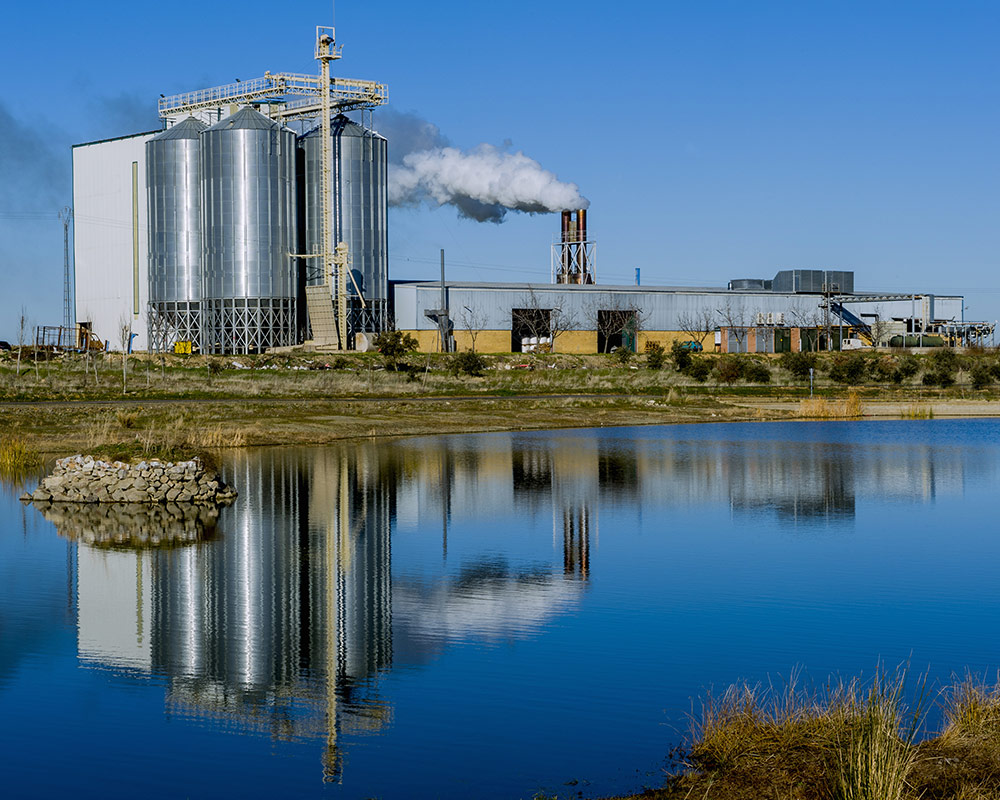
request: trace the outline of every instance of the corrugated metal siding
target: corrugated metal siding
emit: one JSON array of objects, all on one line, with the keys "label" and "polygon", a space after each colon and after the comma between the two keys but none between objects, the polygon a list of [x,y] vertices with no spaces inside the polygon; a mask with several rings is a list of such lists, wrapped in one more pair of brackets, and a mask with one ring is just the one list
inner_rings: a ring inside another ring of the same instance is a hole
[{"label": "corrugated metal siding", "polygon": [[[74,227],[74,246],[77,322],[91,322],[95,333],[108,341],[113,349],[121,349],[119,333],[122,318],[131,322],[135,338],[132,347],[137,350],[147,350],[148,261],[145,144],[154,135],[150,133],[73,147]],[[134,314],[133,273],[133,218],[132,163],[138,163],[138,266],[139,314]]]},{"label": "corrugated metal siding", "polygon": [[[713,314],[716,325],[740,324],[751,325],[757,313],[784,313],[786,326],[822,324],[823,316],[819,296],[765,291],[738,291],[657,287],[571,287],[548,284],[471,284],[449,283],[447,287],[449,305],[456,329],[463,328],[463,312],[479,317],[480,327],[489,330],[510,329],[512,308],[558,308],[575,323],[566,327],[570,330],[596,330],[597,310],[638,307],[642,313],[641,328],[652,331],[681,331],[680,319],[686,315],[693,316],[707,310]],[[422,312],[440,306],[440,289],[436,283],[399,284],[395,287],[397,327],[404,330],[433,330],[437,326]],[[856,314],[881,312],[885,317],[911,315],[910,302],[851,303],[848,307]],[[949,319],[957,311],[960,320],[961,298],[937,296],[934,301],[938,319]],[[918,299],[915,313],[921,313]]]}]

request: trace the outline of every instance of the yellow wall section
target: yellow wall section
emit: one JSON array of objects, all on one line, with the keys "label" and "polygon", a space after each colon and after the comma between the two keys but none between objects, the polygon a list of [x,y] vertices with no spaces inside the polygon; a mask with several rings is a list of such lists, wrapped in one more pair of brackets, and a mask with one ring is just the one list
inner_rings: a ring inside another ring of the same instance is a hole
[{"label": "yellow wall section", "polygon": [[[681,331],[639,331],[637,338],[637,352],[643,354],[647,342],[657,342],[667,350],[670,350],[674,342],[697,341],[697,337],[693,337],[688,333]],[[714,341],[714,333],[710,333],[702,342],[705,352],[713,352],[715,348]]]},{"label": "yellow wall section", "polygon": [[[556,337],[554,352],[568,354],[597,354],[597,331],[566,331]],[[476,341],[476,351],[486,353],[511,353],[511,334],[509,330],[483,330],[478,335]],[[643,353],[647,341],[657,341],[668,351],[674,341],[687,341],[692,339],[690,334],[680,331],[639,331],[637,338],[637,352]],[[422,331],[405,331],[418,340],[420,352],[441,352],[438,331]],[[467,330],[454,330],[454,337],[457,350],[462,351],[472,349],[472,340]],[[705,352],[714,352],[714,335],[710,334],[704,341]]]},{"label": "yellow wall section", "polygon": [[591,354],[597,352],[597,331],[565,331],[556,337],[553,348],[553,352],[568,354]]},{"label": "yellow wall section", "polygon": [[[509,330],[483,330],[476,335],[475,351],[485,353],[506,353],[511,351],[511,334]],[[466,330],[459,330],[455,329],[454,336],[457,350],[462,351],[472,349],[472,338]]]}]

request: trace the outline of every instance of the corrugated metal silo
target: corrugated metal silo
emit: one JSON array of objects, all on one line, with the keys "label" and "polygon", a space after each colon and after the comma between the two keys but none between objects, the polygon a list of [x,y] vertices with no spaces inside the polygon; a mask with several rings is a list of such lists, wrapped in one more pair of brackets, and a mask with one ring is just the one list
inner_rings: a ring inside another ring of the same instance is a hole
[{"label": "corrugated metal silo", "polygon": [[[385,331],[387,324],[388,271],[387,208],[387,140],[379,134],[355,123],[342,114],[331,119],[331,133],[333,140],[332,177],[334,245],[342,241],[348,244],[352,277],[346,282],[350,301],[350,328],[352,332]],[[321,184],[321,128],[317,127],[300,137],[300,145],[304,153],[304,186],[305,251],[314,254],[322,251]],[[308,259],[306,285],[318,285],[323,279],[319,259]]]},{"label": "corrugated metal silo", "polygon": [[261,352],[264,348],[295,344],[295,274],[291,254],[296,249],[295,180],[295,133],[250,108],[244,108],[202,132],[201,139],[204,262],[202,352],[223,353]]},{"label": "corrugated metal silo", "polygon": [[202,272],[200,132],[208,126],[190,117],[146,141],[146,168],[149,234],[148,244],[149,340],[151,349],[162,351],[172,349],[174,342],[180,340],[199,341],[202,288]]}]

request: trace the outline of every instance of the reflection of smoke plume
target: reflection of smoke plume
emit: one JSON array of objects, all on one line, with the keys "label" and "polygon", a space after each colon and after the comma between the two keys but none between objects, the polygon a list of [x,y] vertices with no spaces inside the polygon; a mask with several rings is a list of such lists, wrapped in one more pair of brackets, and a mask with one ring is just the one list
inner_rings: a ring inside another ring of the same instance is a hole
[{"label": "reflection of smoke plume", "polygon": [[436,126],[414,115],[392,112],[383,128],[393,156],[389,174],[389,205],[394,206],[418,205],[422,202],[455,206],[461,215],[479,221],[501,222],[509,210],[531,213],[556,212],[565,209],[587,208],[590,202],[582,197],[576,184],[560,182],[555,175],[521,152],[512,153],[485,143],[467,152],[451,147]]}]

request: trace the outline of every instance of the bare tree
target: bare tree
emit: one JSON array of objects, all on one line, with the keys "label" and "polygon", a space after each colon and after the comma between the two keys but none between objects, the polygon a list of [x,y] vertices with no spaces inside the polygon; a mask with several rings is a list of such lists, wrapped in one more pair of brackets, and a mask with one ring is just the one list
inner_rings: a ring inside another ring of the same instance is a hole
[{"label": "bare tree", "polygon": [[878,305],[874,311],[874,318],[867,322],[870,329],[874,347],[876,348],[883,344],[884,340],[888,338],[888,334],[891,328],[891,320],[886,319],[883,307]]},{"label": "bare tree", "polygon": [[[815,308],[809,311],[804,311],[793,309],[789,313],[796,327],[800,328],[800,343],[801,341],[801,330],[806,329],[813,331],[817,331],[823,326],[823,317],[818,308]],[[818,335],[810,337],[811,350],[814,352],[819,352],[820,339]]]},{"label": "bare tree", "polygon": [[537,340],[540,346],[547,343],[551,351],[555,351],[555,343],[562,334],[577,327],[577,319],[570,309],[564,307],[561,303],[548,307],[543,307],[534,289],[529,288],[528,294],[520,300],[521,307],[512,309],[512,328],[527,333],[529,337]]},{"label": "bare tree", "polygon": [[745,349],[744,344],[749,331],[748,315],[743,307],[734,305],[731,298],[727,298],[725,305],[721,308],[715,310],[722,324],[719,326],[728,328],[726,335],[731,334],[736,341],[738,351],[742,353]]},{"label": "bare tree", "polygon": [[485,311],[478,306],[464,306],[457,316],[460,328],[465,329],[470,337],[471,343],[471,351],[476,352],[476,343],[478,336],[485,327],[487,319]]},{"label": "bare tree", "polygon": [[119,322],[120,341],[122,348],[122,367],[123,395],[126,395],[127,385],[128,357],[132,339],[132,324],[131,319],[123,316]]},{"label": "bare tree", "polygon": [[592,318],[596,320],[596,326],[599,342],[603,339],[603,352],[609,352],[613,338],[621,337],[623,344],[626,336],[630,335],[635,337],[642,328],[645,321],[646,315],[641,307],[623,300],[620,296],[614,295],[611,300],[605,302],[592,304],[589,312]]},{"label": "bare tree", "polygon": [[26,313],[26,309],[23,305],[20,311],[18,333],[18,349],[16,374],[19,378],[20,372],[20,367],[22,351],[25,344],[25,340],[28,324],[28,319]]},{"label": "bare tree", "polygon": [[678,327],[692,339],[703,345],[704,341],[717,327],[714,314],[710,308],[703,307],[694,312],[686,312],[679,315],[678,320]]}]

